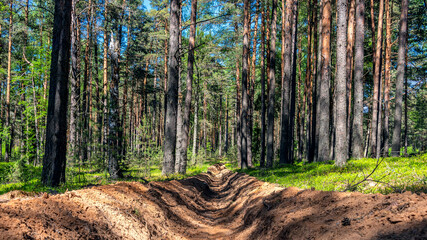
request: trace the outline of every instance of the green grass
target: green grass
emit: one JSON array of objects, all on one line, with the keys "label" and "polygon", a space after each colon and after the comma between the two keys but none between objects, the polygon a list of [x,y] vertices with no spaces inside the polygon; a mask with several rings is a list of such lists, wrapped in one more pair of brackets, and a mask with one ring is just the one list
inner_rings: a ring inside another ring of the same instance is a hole
[{"label": "green grass", "polygon": [[[116,182],[110,180],[107,171],[101,171],[83,167],[68,167],[66,171],[66,183],[56,188],[47,187],[43,186],[40,180],[42,167],[25,166],[25,180],[18,180],[15,173],[16,163],[1,163],[0,165],[0,176],[3,176],[0,180],[0,195],[15,190],[19,190],[38,193],[43,192],[58,193],[62,193],[68,190],[80,189],[92,185],[103,185]],[[142,182],[149,181],[155,181],[176,180],[181,179],[198,174],[202,172],[206,172],[209,166],[220,161],[218,160],[212,160],[192,166],[188,166],[186,175],[176,174],[165,177],[161,175],[161,169],[157,166],[151,166],[147,177],[145,166],[131,166],[125,174],[126,177],[119,181],[138,181]]]},{"label": "green grass", "polygon": [[427,192],[427,154],[422,155],[406,158],[401,157],[397,158],[387,158],[383,159],[378,167],[372,175],[367,180],[357,184],[368,176],[376,166],[376,159],[370,159],[350,160],[346,166],[342,168],[335,166],[333,162],[323,163],[299,163],[295,165],[284,165],[276,167],[272,169],[264,169],[256,168],[242,171],[261,180],[272,183],[276,183],[284,187],[290,187],[292,186],[304,189],[308,189],[315,188],[316,190],[331,191],[345,191],[343,190],[358,191],[364,193],[381,193],[386,194],[396,192],[410,191],[415,192]]},{"label": "green grass", "polygon": [[[342,191],[347,190],[365,193],[387,193],[408,191],[417,192],[427,192],[427,154],[406,158],[385,158],[369,179],[349,189],[346,188],[359,182],[372,172],[378,162],[374,159],[350,160],[344,168],[336,167],[333,162],[323,163],[298,163],[294,165],[284,165],[269,169],[254,168],[242,171],[248,174],[254,176],[263,181],[279,184],[284,187],[292,186],[304,189],[314,188],[318,190],[331,191]],[[107,172],[86,167],[71,167],[67,168],[66,176],[67,182],[58,188],[47,188],[40,183],[41,167],[25,166],[22,177],[17,177],[17,163],[0,163],[0,195],[16,189],[28,192],[46,192],[61,193],[67,190],[74,190],[93,185],[103,185],[115,182],[109,180]],[[186,178],[206,171],[209,166],[218,162],[225,162],[228,169],[243,172],[237,169],[237,164],[226,157],[222,159],[212,159],[194,166],[189,166],[185,175],[176,174],[165,177],[161,175],[161,167],[152,165],[147,172],[144,166],[131,165],[125,175],[128,176],[120,181],[161,181]]]}]

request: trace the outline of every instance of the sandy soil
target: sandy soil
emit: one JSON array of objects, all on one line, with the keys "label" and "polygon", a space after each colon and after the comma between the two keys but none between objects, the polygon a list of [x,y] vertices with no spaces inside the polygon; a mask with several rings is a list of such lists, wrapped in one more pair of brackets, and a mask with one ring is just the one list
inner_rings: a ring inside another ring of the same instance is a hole
[{"label": "sandy soil", "polygon": [[179,181],[141,183],[120,182],[116,184],[89,188],[51,196],[47,194],[35,197],[16,191],[0,197],[0,239],[6,239],[341,239],[427,239],[427,195],[406,193],[389,195],[333,192],[326,192],[293,188],[283,188],[260,181],[245,174],[235,173],[218,164],[209,168],[208,172]]}]

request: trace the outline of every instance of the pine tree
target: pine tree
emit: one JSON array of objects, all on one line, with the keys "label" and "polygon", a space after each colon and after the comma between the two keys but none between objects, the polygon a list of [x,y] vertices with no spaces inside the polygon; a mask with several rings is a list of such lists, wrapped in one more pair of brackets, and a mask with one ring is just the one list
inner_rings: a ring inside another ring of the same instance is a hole
[{"label": "pine tree", "polygon": [[45,155],[43,160],[42,181],[44,185],[51,186],[57,186],[65,181],[66,154],[67,140],[67,119],[68,97],[68,78],[70,66],[69,61],[70,61],[71,35],[70,31],[71,27],[71,11],[72,7],[71,1],[61,0],[55,0],[54,25],[53,30],[52,53],[48,109],[46,133]]}]

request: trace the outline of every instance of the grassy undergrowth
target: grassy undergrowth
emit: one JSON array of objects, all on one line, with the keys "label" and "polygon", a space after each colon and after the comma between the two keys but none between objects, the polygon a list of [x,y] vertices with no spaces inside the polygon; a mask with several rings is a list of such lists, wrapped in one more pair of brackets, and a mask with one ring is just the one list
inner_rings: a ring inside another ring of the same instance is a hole
[{"label": "grassy undergrowth", "polygon": [[[323,163],[298,163],[294,165],[280,165],[271,169],[262,169],[258,167],[242,171],[237,169],[236,161],[231,161],[227,158],[221,159],[211,158],[203,163],[188,167],[186,175],[177,174],[166,177],[161,175],[161,169],[155,164],[148,168],[136,165],[130,166],[125,174],[126,178],[119,181],[160,181],[186,178],[206,171],[209,166],[218,162],[225,162],[229,169],[246,173],[266,182],[275,183],[285,187],[293,186],[304,189],[313,189],[327,191],[356,191],[364,193],[380,193],[384,194],[407,191],[427,193],[427,154],[406,158],[384,158],[375,171],[368,177],[376,166],[378,160],[370,159],[350,160],[344,168],[336,167],[333,162]],[[66,174],[67,183],[57,188],[44,187],[40,182],[41,168],[28,165],[23,166],[16,163],[0,163],[0,195],[13,190],[19,190],[38,193],[43,192],[58,193],[83,188],[88,186],[109,184],[115,182],[108,179],[108,172],[88,167],[68,167]]]},{"label": "grassy undergrowth", "polygon": [[396,158],[384,158],[372,175],[368,176],[376,166],[378,160],[368,158],[357,160],[350,160],[347,165],[343,168],[336,167],[333,162],[323,163],[299,163],[295,165],[284,165],[278,166],[272,169],[265,169],[255,168],[242,171],[261,180],[272,183],[276,183],[284,187],[290,187],[292,186],[304,189],[308,189],[315,188],[316,190],[331,191],[356,191],[364,193],[381,193],[385,194],[404,191],[421,192],[427,193],[427,154],[407,158],[402,157]]},{"label": "grassy undergrowth", "polygon": [[[62,193],[68,190],[73,190],[95,185],[103,185],[117,182],[110,180],[107,171],[102,171],[87,167],[68,167],[66,171],[66,183],[56,188],[52,188],[43,186],[40,180],[41,172],[42,168],[29,165],[24,165],[19,171],[16,163],[8,163],[0,162],[0,195],[15,190],[21,190],[21,191],[38,193],[42,192],[57,193]],[[152,166],[148,169],[144,167],[136,166],[131,166],[125,173],[125,178],[118,180],[121,181],[137,181],[144,182],[155,181],[176,180],[181,179],[198,174],[202,172],[206,172],[209,166],[220,161],[212,159],[208,161],[188,167],[186,175],[176,174],[165,177],[161,175],[161,169],[157,166]],[[22,173],[16,173],[20,171]]]}]

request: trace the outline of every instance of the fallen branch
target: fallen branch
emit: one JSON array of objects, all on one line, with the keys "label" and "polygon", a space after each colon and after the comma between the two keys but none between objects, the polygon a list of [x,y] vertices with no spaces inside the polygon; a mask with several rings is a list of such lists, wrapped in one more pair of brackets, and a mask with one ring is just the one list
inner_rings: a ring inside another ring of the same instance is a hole
[{"label": "fallen branch", "polygon": [[348,185],[344,191],[347,191],[353,189],[362,183],[366,181],[369,181],[370,176],[378,169],[379,165],[383,162],[384,158],[377,158],[377,162],[376,165],[372,171],[366,176],[361,180],[358,182],[354,184],[348,184]]}]

